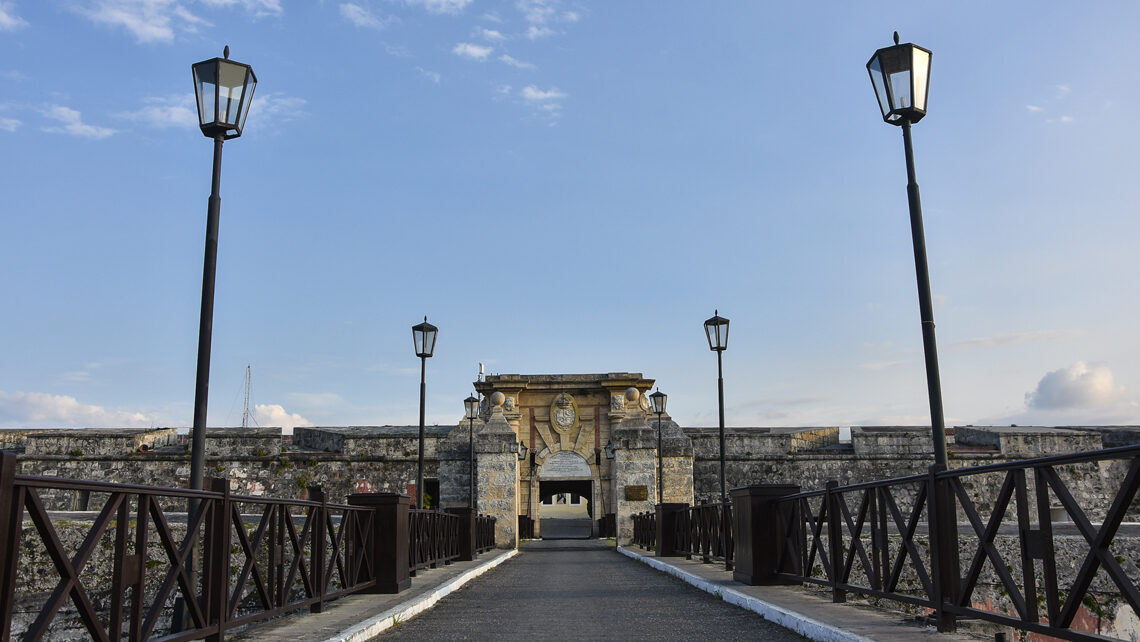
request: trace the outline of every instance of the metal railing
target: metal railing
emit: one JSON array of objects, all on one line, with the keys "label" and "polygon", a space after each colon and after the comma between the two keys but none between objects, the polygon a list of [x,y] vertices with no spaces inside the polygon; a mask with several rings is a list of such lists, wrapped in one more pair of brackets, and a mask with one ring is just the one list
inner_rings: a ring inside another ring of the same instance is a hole
[{"label": "metal railing", "polygon": [[[1129,561],[1114,544],[1123,519],[1140,513],[1135,501],[1140,484],[1140,445],[952,470],[932,466],[928,474],[843,486],[830,482],[827,489],[790,495],[777,500],[776,513],[781,542],[774,554],[778,578],[830,586],[834,601],[844,601],[848,591],[907,604],[934,611],[941,631],[954,630],[956,616],[975,618],[1067,640],[1103,640],[1108,638],[1071,628],[1083,604],[1097,603],[1090,589],[1100,573],[1101,590],[1114,585],[1121,601],[1140,614],[1140,588],[1135,557]],[[1057,558],[1059,526],[1053,522],[1060,508],[1069,516],[1083,555],[1067,582],[1060,581]],[[1118,485],[1101,489],[1105,505],[1081,508],[1069,486],[1106,470],[1105,478]],[[983,583],[994,587],[1009,600],[1008,612],[974,598]],[[960,565],[960,553],[970,560],[967,567]],[[969,537],[959,541],[959,529]],[[999,547],[999,536],[1008,542]]]},{"label": "metal railing", "polygon": [[476,518],[476,536],[475,551],[477,554],[486,552],[495,547],[495,529],[497,520],[494,516],[478,515]]},{"label": "metal railing", "polygon": [[674,543],[676,551],[684,554],[687,559],[698,557],[704,562],[716,561],[731,564],[733,560],[734,543],[732,505],[725,506],[719,503],[712,503],[685,508],[675,521]]},{"label": "metal railing", "polygon": [[519,535],[519,539],[534,539],[534,520],[526,515],[519,515],[518,519]]},{"label": "metal railing", "polygon": [[449,564],[460,557],[460,519],[458,515],[427,509],[411,509],[409,513],[408,525],[409,531],[409,569],[412,576],[419,570],[426,568],[436,568],[440,563]]},{"label": "metal railing", "polygon": [[654,550],[656,545],[656,514],[653,510],[648,512],[635,514],[632,516],[633,524],[633,543],[647,550]]},{"label": "metal railing", "polygon": [[[15,455],[3,452],[0,469],[0,638],[42,639],[62,617],[76,620],[93,640],[221,639],[226,630],[304,608],[319,613],[324,601],[373,587],[372,556],[373,510],[327,502],[318,488],[309,488],[314,500],[291,500],[233,495],[225,479],[208,479],[208,491],[17,475]],[[53,519],[40,495],[54,491],[87,492],[92,506],[100,506],[90,523]],[[20,562],[38,551],[53,563],[50,576],[29,572]],[[197,499],[199,509],[185,520],[164,508],[164,503]],[[187,562],[195,546],[201,554],[200,575]],[[185,605],[185,622],[175,610],[176,597]],[[77,528],[83,535],[79,545],[69,544]],[[110,577],[93,569],[97,563],[111,569]],[[24,529],[25,517],[34,528]]]},{"label": "metal railing", "polygon": [[601,538],[609,538],[616,537],[616,515],[613,513],[609,513],[602,516],[598,521],[598,536]]}]

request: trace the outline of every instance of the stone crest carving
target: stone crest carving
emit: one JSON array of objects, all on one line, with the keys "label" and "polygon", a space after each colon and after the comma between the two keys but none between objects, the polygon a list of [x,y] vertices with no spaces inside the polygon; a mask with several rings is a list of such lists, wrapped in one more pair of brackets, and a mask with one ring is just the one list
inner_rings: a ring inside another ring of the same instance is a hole
[{"label": "stone crest carving", "polygon": [[576,403],[571,395],[563,393],[556,397],[550,406],[550,423],[552,428],[561,434],[568,434],[577,427],[578,421],[578,411]]},{"label": "stone crest carving", "polygon": [[611,397],[611,411],[616,412],[621,412],[625,410],[625,402],[624,395],[616,394]]}]

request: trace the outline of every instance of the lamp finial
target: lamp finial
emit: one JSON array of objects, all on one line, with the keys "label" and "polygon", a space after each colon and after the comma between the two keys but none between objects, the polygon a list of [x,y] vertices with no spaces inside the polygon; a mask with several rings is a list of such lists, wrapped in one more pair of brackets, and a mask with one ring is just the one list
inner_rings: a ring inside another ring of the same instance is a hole
[{"label": "lamp finial", "polygon": [[228,60],[229,58],[230,53],[230,49],[228,45],[227,44],[224,48],[223,53],[224,58]]},{"label": "lamp finial", "polygon": [[899,33],[896,30],[893,34],[893,38],[895,46],[896,45],[898,45],[900,41]]}]

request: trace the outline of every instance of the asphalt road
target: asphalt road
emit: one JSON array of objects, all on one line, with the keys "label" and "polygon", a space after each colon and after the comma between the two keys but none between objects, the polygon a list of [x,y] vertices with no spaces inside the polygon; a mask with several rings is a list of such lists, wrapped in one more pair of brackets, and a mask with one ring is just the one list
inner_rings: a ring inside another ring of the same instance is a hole
[{"label": "asphalt road", "polygon": [[743,610],[617,553],[612,543],[601,540],[544,540],[527,543],[520,554],[437,603],[435,607],[381,635],[378,640],[762,640],[776,642],[806,639],[749,611]]}]

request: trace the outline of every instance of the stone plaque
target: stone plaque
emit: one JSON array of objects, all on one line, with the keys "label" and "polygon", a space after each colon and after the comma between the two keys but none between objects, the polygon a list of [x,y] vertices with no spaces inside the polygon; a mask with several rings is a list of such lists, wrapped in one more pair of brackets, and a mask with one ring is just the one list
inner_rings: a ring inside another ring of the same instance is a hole
[{"label": "stone plaque", "polygon": [[543,464],[540,471],[540,478],[592,477],[592,473],[588,462],[579,454],[569,451],[560,451],[550,456]]},{"label": "stone plaque", "polygon": [[625,499],[628,501],[646,501],[648,498],[648,493],[647,486],[641,485],[627,485],[625,488]]}]

